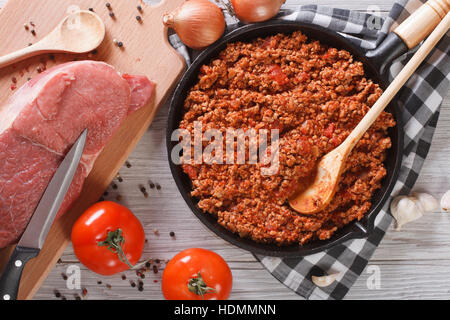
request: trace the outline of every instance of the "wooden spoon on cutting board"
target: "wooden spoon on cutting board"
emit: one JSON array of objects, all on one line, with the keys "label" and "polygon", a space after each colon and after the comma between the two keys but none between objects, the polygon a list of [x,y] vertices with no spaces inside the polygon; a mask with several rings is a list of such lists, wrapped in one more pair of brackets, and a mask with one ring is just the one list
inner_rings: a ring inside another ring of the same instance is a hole
[{"label": "wooden spoon on cutting board", "polygon": [[98,15],[90,11],[77,11],[65,17],[52,32],[38,42],[32,45],[4,56],[0,58],[0,68],[39,54],[52,52],[79,53],[85,53],[93,50],[101,44],[105,36],[106,30],[104,23]]},{"label": "wooden spoon on cutting board", "polygon": [[361,138],[417,69],[444,35],[446,34],[450,27],[450,13],[447,14],[399,74],[392,82],[382,95],[353,131],[341,145],[323,157],[319,162],[316,175],[312,184],[303,191],[289,200],[290,206],[299,213],[308,214],[314,214],[321,211],[327,207],[333,198],[335,193],[348,156]]}]

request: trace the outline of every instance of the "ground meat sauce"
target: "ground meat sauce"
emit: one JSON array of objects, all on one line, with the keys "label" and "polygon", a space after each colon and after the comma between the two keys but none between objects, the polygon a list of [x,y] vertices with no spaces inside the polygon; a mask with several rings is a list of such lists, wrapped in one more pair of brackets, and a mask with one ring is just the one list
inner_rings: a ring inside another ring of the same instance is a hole
[{"label": "ground meat sauce", "polygon": [[274,176],[261,176],[261,164],[184,164],[183,169],[190,177],[193,187],[192,196],[198,199],[198,206],[206,213],[215,215],[221,225],[231,231],[259,242],[286,245],[330,238],[336,230],[354,220],[360,220],[371,207],[371,197],[380,186],[387,172],[383,164],[391,144],[387,129],[396,125],[391,113],[384,112],[360,141],[349,157],[335,197],[326,210],[314,215],[302,215],[290,208],[286,200],[295,193],[298,184],[312,174],[319,159],[342,143],[382,93],[382,89],[365,76],[363,64],[354,60],[349,52],[327,47],[316,41],[309,41],[300,31],[289,35],[280,34],[248,43],[241,42],[231,43],[217,58],[201,68],[198,82],[189,92],[185,102],[185,113],[179,127],[189,130],[193,136],[194,121],[202,121],[203,129],[216,128],[225,133],[225,128],[280,129],[279,170]]}]

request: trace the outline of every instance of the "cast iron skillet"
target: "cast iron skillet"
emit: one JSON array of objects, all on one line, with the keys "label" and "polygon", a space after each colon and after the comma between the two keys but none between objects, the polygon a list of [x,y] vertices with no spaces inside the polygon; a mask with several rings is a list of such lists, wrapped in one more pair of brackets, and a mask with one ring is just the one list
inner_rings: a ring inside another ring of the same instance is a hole
[{"label": "cast iron skillet", "polygon": [[289,257],[305,256],[328,249],[347,240],[366,237],[374,230],[374,220],[386,202],[393,188],[398,176],[402,157],[403,139],[403,130],[398,103],[395,99],[386,109],[393,114],[398,125],[390,129],[389,134],[392,140],[392,148],[388,150],[387,159],[385,163],[387,173],[381,189],[376,192],[372,199],[372,206],[370,210],[361,221],[351,223],[337,231],[329,240],[310,242],[303,246],[293,245],[280,247],[275,244],[266,244],[258,243],[250,239],[242,238],[218,224],[215,216],[204,212],[198,208],[196,199],[190,196],[192,186],[189,177],[182,171],[181,166],[175,165],[170,158],[172,149],[179,141],[171,141],[171,133],[177,129],[184,113],[183,104],[189,90],[198,80],[198,74],[201,66],[208,63],[226,48],[227,43],[238,41],[250,41],[260,37],[264,37],[281,33],[288,34],[298,30],[304,33],[309,39],[318,40],[322,43],[332,47],[349,51],[356,60],[363,62],[367,78],[372,79],[384,89],[388,86],[387,77],[384,73],[387,67],[395,58],[408,51],[408,48],[396,34],[392,33],[385,40],[375,51],[365,52],[351,43],[340,34],[318,26],[310,24],[277,20],[244,26],[232,32],[201,53],[184,75],[175,91],[171,104],[168,120],[167,139],[166,141],[170,167],[175,181],[185,201],[196,216],[211,230],[222,238],[237,246],[254,253],[272,256]]}]

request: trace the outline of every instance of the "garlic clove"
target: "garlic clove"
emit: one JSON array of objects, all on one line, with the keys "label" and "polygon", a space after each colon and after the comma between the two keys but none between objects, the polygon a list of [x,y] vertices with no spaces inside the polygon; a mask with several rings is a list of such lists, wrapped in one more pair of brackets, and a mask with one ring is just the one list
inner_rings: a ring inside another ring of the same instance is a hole
[{"label": "garlic clove", "polygon": [[429,194],[425,193],[415,193],[411,195],[418,200],[417,201],[416,204],[420,206],[423,212],[431,212],[439,208],[439,202],[436,198]]},{"label": "garlic clove", "polygon": [[316,286],[321,287],[326,287],[330,286],[333,282],[335,282],[340,273],[334,273],[336,274],[332,274],[324,276],[319,277],[315,276],[312,276],[312,281]]},{"label": "garlic clove", "polygon": [[391,213],[396,220],[396,229],[397,231],[401,230],[401,227],[407,223],[414,221],[422,217],[424,213],[420,205],[415,204],[418,202],[417,198],[404,196],[397,196],[391,203],[390,207]]},{"label": "garlic clove", "polygon": [[441,199],[440,205],[443,212],[450,212],[450,190],[446,192]]}]

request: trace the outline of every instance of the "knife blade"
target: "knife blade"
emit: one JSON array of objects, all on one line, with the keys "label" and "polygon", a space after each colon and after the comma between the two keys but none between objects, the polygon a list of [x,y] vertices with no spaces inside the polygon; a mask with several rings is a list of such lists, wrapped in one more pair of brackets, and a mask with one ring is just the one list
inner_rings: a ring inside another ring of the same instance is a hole
[{"label": "knife blade", "polygon": [[62,162],[51,180],[36,209],[29,223],[18,244],[22,247],[42,249],[43,244],[56,215],[59,210],[72,181],[79,164],[85,146],[87,134],[87,128],[81,135],[71,149]]},{"label": "knife blade", "polygon": [[51,226],[73,180],[82,156],[86,142],[87,134],[87,128],[80,136],[67,154],[54,174],[41,199],[34,213],[1,276],[0,281],[0,299],[7,300],[16,299],[21,276],[25,263],[38,255],[43,245]]}]

